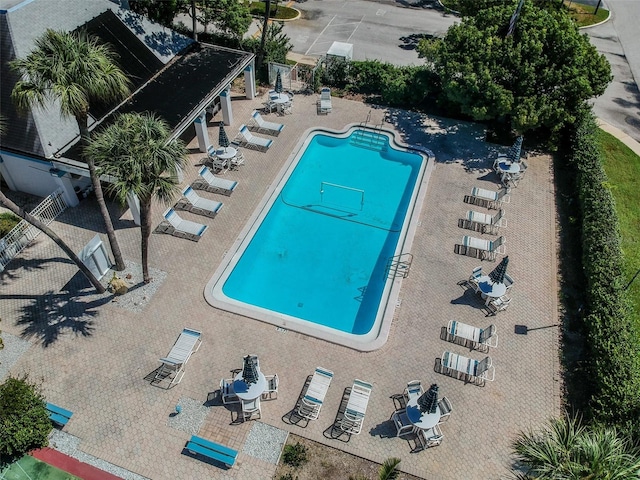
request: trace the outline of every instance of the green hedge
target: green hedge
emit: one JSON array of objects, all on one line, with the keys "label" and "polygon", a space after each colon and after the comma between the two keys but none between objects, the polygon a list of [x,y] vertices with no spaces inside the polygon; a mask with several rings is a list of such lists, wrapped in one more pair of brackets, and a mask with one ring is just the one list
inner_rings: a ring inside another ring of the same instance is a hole
[{"label": "green hedge", "polygon": [[8,234],[21,220],[19,217],[10,212],[4,212],[0,214],[0,238],[1,238]]},{"label": "green hedge", "polygon": [[585,320],[587,330],[589,369],[594,388],[590,404],[590,415],[596,421],[610,425],[614,424],[633,435],[636,439],[640,438],[640,332],[633,322],[625,292],[625,280],[623,276],[623,262],[615,202],[609,189],[596,134],[598,128],[591,112],[585,108],[570,133],[571,152],[570,160],[578,172],[577,180],[582,226],[583,267],[587,281],[586,289],[587,309]]},{"label": "green hedge", "polygon": [[338,60],[328,62],[323,72],[323,83],[351,92],[375,97],[380,103],[396,107],[415,109],[423,103],[437,82],[434,74],[424,66],[396,66],[392,64],[376,60],[368,61],[342,61]]}]

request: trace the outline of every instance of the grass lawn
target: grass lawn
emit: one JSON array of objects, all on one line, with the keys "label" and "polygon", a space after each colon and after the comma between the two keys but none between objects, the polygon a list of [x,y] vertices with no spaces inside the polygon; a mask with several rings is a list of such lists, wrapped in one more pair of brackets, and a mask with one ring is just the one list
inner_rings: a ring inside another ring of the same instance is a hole
[{"label": "grass lawn", "polygon": [[[595,10],[595,6],[584,5],[573,0],[563,0],[564,5],[571,17],[575,20],[579,27],[589,26],[605,20],[609,16],[609,11],[604,9],[601,4],[596,15],[593,14]],[[441,0],[441,2],[445,7],[454,11],[459,11],[461,0]]]},{"label": "grass lawn", "polygon": [[[640,267],[640,157],[614,137],[599,129],[599,138],[604,157],[604,167],[609,180],[610,187],[616,202],[616,208],[620,224],[620,232],[622,239],[622,249],[624,253],[624,270],[627,281],[631,280]],[[629,289],[633,303],[636,321],[640,321],[640,274]]]},{"label": "grass lawn", "polygon": [[0,480],[81,480],[80,478],[63,471],[28,455],[26,455],[10,465],[5,469],[0,472]]}]

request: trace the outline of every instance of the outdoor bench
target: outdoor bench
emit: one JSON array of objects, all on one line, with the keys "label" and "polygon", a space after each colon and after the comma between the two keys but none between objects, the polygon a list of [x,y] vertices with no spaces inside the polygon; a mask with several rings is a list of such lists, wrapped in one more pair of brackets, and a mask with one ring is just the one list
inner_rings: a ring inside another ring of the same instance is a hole
[{"label": "outdoor bench", "polygon": [[238,452],[230,448],[202,438],[197,436],[193,435],[185,448],[190,452],[199,454],[203,456],[220,462],[230,467],[234,465],[238,454]]},{"label": "outdoor bench", "polygon": [[66,425],[69,420],[73,414],[71,411],[65,409],[55,405],[51,403],[46,403],[46,408],[49,413],[49,417],[51,421],[62,426]]}]

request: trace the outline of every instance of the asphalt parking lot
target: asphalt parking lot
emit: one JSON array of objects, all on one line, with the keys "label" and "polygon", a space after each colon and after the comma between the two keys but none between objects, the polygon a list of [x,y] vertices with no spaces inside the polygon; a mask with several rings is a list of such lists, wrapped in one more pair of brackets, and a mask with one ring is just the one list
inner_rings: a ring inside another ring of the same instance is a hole
[{"label": "asphalt parking lot", "polygon": [[449,27],[460,19],[454,16],[445,15],[440,11],[430,8],[414,7],[395,2],[379,2],[360,0],[312,0],[301,3],[295,3],[291,6],[302,12],[302,18],[293,22],[287,22],[284,31],[291,38],[294,52],[307,55],[320,56],[325,54],[334,41],[350,43],[354,45],[354,60],[371,60],[375,59],[401,65],[418,65],[423,62],[418,56],[415,48],[420,37],[425,34],[444,35]]}]

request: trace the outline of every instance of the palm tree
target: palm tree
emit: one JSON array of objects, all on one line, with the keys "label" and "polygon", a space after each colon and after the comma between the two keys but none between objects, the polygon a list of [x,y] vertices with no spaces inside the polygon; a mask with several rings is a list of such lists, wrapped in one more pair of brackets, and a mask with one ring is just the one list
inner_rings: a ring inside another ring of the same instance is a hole
[{"label": "palm tree", "polygon": [[95,288],[98,293],[104,293],[106,289],[66,243],[49,227],[37,218],[33,216],[10,200],[0,191],[0,205],[2,205],[18,216],[37,228],[44,233],[56,243],[69,257],[78,267]]},{"label": "palm tree", "polygon": [[541,431],[521,433],[512,445],[518,462],[525,467],[525,473],[519,472],[516,477],[520,479],[557,480],[624,480],[640,477],[640,451],[632,442],[630,438],[620,436],[615,429],[596,426],[583,426],[579,418],[566,416],[560,419],[552,419]]},{"label": "palm tree", "polygon": [[[79,128],[81,145],[86,146],[90,137],[88,125],[90,107],[91,103],[107,103],[121,100],[129,94],[129,81],[123,72],[114,62],[114,55],[107,45],[99,44],[99,40],[84,33],[69,33],[49,29],[35,41],[35,49],[24,58],[12,60],[9,65],[23,77],[16,84],[12,93],[12,99],[19,110],[27,111],[32,107],[48,108],[53,100],[59,102],[62,116],[73,116],[76,120]],[[116,270],[122,270],[125,266],[115,232],[104,198],[102,189],[93,159],[89,156],[85,156],[94,190],[105,225],[107,234],[116,265]]]},{"label": "palm tree", "polygon": [[124,205],[130,193],[136,194],[140,202],[141,242],[143,277],[145,283],[150,282],[148,267],[148,243],[151,232],[151,203],[154,198],[166,204],[170,203],[178,191],[178,171],[185,166],[187,149],[180,140],[169,141],[171,132],[166,122],[152,114],[140,114],[128,113],[119,116],[114,123],[96,135],[85,151],[95,159],[100,171],[117,179],[108,187]]},{"label": "palm tree", "polygon": [[256,68],[262,68],[262,64],[264,60],[266,54],[265,49],[267,37],[267,33],[269,25],[270,10],[271,4],[271,0],[265,0],[265,15],[263,21],[263,25],[262,29],[260,46],[258,51],[257,64]]}]

